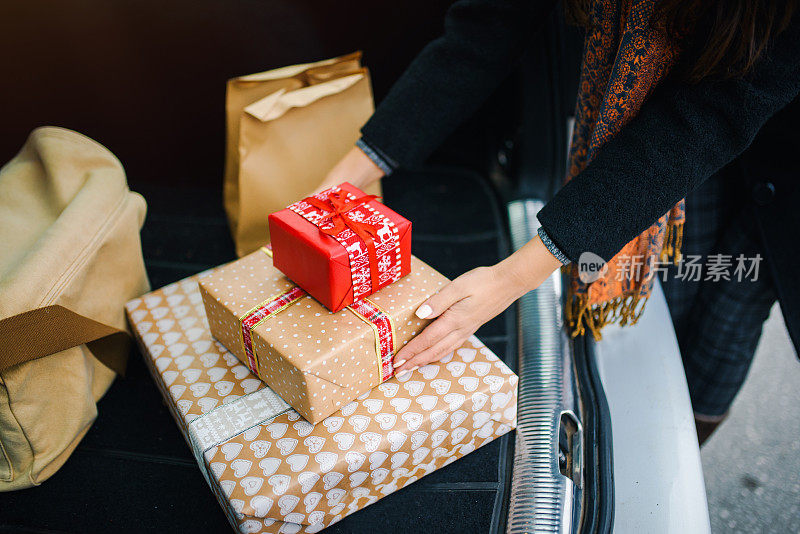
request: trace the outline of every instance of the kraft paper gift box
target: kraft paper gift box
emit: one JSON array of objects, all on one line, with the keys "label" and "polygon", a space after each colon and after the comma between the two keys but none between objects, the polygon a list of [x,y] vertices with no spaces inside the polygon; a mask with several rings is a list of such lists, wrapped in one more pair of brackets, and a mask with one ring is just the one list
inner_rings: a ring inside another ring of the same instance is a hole
[{"label": "kraft paper gift box", "polygon": [[220,504],[235,530],[248,533],[314,533],[328,526],[507,433],[516,426],[517,377],[474,336],[453,354],[404,376],[402,381],[395,376],[345,406],[316,426],[308,423],[211,336],[196,278],[190,277],[127,303],[127,313],[147,365]]},{"label": "kraft paper gift box", "polygon": [[272,214],[268,218],[275,267],[330,310],[335,312],[368,296],[407,275],[410,270],[411,246],[411,222],[378,201],[374,195],[367,195],[347,182],[297,202],[284,209]]},{"label": "kraft paper gift box", "polygon": [[198,282],[213,336],[305,418],[312,423],[317,423],[349,402],[392,376],[392,355],[431,321],[417,318],[414,310],[448,281],[445,277],[416,258],[411,259],[411,273],[397,282],[334,314],[298,287],[273,265],[270,250],[260,250],[219,268]]}]

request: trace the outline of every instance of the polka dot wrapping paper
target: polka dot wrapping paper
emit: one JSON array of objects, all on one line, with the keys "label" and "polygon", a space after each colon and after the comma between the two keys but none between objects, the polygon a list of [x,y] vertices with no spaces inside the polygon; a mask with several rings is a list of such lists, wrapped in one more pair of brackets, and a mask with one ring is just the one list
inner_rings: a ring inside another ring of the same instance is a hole
[{"label": "polka dot wrapping paper", "polygon": [[[263,303],[277,301],[297,286],[273,266],[271,257],[261,250],[219,268],[198,282],[213,336],[260,377],[273,390],[311,423],[317,423],[358,396],[378,385],[386,378],[376,339],[379,334],[365,316],[347,308],[333,313],[309,295],[300,292],[300,296],[249,329],[242,329],[242,318]],[[391,327],[387,333],[391,338],[394,353],[430,322],[416,317],[415,310],[448,281],[445,277],[416,258],[412,258],[411,274],[371,295],[367,300],[390,319]],[[391,355],[384,352],[388,366],[391,375]]]},{"label": "polka dot wrapping paper", "polygon": [[[352,400],[314,426],[293,409],[211,335],[198,283],[216,279],[220,270],[191,277],[129,302],[126,307],[131,326],[155,381],[193,451],[199,466],[235,530],[245,533],[315,533],[508,432],[516,426],[517,376],[474,336],[453,354],[400,378],[393,377]],[[261,256],[251,258],[253,270],[264,269]],[[250,263],[239,264],[240,276],[249,271]],[[263,278],[264,285],[279,283]]]}]

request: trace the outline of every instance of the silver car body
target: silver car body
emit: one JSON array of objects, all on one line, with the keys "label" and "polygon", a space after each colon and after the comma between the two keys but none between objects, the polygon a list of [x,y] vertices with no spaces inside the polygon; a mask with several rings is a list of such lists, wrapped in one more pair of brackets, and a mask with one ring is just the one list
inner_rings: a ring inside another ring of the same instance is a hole
[{"label": "silver car body", "polygon": [[[613,530],[622,533],[709,533],[710,529],[704,481],[688,390],[677,343],[662,288],[658,282],[638,323],[624,328],[614,325],[604,328],[602,340],[593,344],[594,361],[610,412],[613,456]],[[584,407],[574,370],[574,360],[562,319],[562,278],[558,272],[539,288],[519,300],[520,388],[517,437],[507,532],[581,532],[582,503],[585,478],[584,457],[589,444],[580,423]],[[539,225],[535,215],[544,203],[536,200],[523,200],[510,203],[508,209],[512,242],[516,250],[535,235]],[[564,414],[575,415],[579,424],[568,448],[571,468],[566,477],[560,468],[559,430]]]},{"label": "silver car body", "polygon": [[614,530],[621,533],[709,533],[710,527],[705,488],[698,444],[689,396],[679,350],[665,298],[660,284],[656,283],[641,318],[635,325],[623,327],[612,325],[604,328],[602,340],[596,343],[595,354],[611,415],[613,434],[615,505]]}]

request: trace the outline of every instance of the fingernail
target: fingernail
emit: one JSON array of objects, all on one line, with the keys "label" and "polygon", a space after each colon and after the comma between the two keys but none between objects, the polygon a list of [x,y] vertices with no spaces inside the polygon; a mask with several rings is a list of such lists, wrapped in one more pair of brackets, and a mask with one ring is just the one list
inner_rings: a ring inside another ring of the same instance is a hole
[{"label": "fingernail", "polygon": [[394,368],[398,368],[399,367],[407,361],[404,359],[402,360],[400,360],[394,363],[393,366]]},{"label": "fingernail", "polygon": [[409,370],[409,372],[413,372],[417,370],[419,367],[420,366],[417,366],[413,367],[413,368]]},{"label": "fingernail", "polygon": [[433,310],[432,309],[429,305],[425,304],[424,304],[418,308],[415,313],[416,313],[417,317],[421,319],[424,319],[430,316]]},{"label": "fingernail", "polygon": [[401,378],[409,374],[410,372],[409,370],[405,370],[396,375],[399,378]]}]

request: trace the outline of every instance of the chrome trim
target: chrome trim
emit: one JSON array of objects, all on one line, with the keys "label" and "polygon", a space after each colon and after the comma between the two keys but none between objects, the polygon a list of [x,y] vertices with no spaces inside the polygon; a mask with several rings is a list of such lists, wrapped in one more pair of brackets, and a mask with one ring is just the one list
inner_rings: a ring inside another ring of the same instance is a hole
[{"label": "chrome trim", "polygon": [[[582,433],[578,394],[562,318],[562,285],[560,272],[555,272],[537,289],[519,299],[519,387],[518,416],[507,533],[543,533],[572,532],[578,528],[581,514],[583,465],[582,454]],[[522,200],[510,203],[508,207],[512,245],[516,251],[536,235],[539,225],[536,214],[545,203],[537,200]],[[560,473],[558,462],[560,416],[565,412],[572,412],[578,424],[577,443],[573,442],[573,453],[578,455],[573,473],[578,483]]]}]

